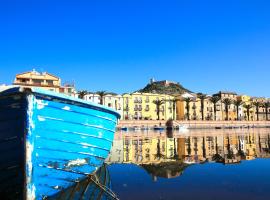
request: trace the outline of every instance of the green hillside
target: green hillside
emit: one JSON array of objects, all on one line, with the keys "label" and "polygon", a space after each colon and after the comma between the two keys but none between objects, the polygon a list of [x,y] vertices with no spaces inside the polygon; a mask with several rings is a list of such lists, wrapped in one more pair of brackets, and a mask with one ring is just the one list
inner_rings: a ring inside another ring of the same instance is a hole
[{"label": "green hillside", "polygon": [[182,94],[186,92],[191,92],[191,91],[183,87],[181,84],[177,83],[170,82],[166,84],[165,85],[163,81],[157,81],[159,82],[155,82],[147,84],[143,89],[138,90],[138,92],[147,93],[167,94]]}]

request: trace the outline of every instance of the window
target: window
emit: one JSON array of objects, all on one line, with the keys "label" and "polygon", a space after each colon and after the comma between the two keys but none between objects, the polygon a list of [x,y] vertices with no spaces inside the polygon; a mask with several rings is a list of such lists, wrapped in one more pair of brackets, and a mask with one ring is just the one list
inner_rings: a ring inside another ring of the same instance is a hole
[{"label": "window", "polygon": [[38,85],[42,85],[41,84],[43,81],[42,80],[34,79],[32,80],[34,84]]},{"label": "window", "polygon": [[51,80],[47,80],[47,84],[52,86],[53,85],[53,81]]}]

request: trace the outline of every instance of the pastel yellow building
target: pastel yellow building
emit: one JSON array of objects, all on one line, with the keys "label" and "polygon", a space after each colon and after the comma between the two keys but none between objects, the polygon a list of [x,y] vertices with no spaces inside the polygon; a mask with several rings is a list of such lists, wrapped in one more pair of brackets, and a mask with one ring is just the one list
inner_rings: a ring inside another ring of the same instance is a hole
[{"label": "pastel yellow building", "polygon": [[[236,120],[237,118],[237,114],[235,105],[233,103],[237,98],[237,94],[234,92],[221,91],[216,94],[213,95],[219,96],[221,100],[220,107],[218,110],[217,114],[217,118],[221,119],[222,120]],[[224,102],[225,99],[230,99],[232,104],[228,105],[228,119],[226,119],[226,106]]]},{"label": "pastel yellow building", "polygon": [[250,116],[249,118],[252,122],[255,118],[254,106],[252,106],[252,101],[250,96],[246,95],[239,95],[238,97],[237,95],[237,100],[241,100],[242,101],[242,105],[239,106],[239,112],[238,110],[239,115],[239,119],[242,120],[248,120],[247,113],[247,108],[245,108],[245,105],[251,105],[251,108],[249,110],[249,116]]},{"label": "pastel yellow building", "polygon": [[[130,119],[141,120],[157,120],[159,117],[159,120],[164,120],[173,119],[174,116],[176,111],[176,105],[174,105],[174,96],[164,94],[142,93],[135,92],[135,93],[128,94],[124,94],[123,97],[123,111],[124,119],[126,120]],[[162,101],[161,105],[157,106],[157,104],[153,103],[156,101]]]}]

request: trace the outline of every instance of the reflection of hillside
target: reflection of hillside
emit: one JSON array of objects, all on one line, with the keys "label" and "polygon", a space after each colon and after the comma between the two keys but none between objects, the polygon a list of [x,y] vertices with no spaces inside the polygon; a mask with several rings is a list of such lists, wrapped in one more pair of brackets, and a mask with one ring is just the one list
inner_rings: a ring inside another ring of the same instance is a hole
[{"label": "reflection of hillside", "polygon": [[157,167],[162,164],[171,162],[178,159],[187,164],[210,162],[218,162],[226,164],[232,164],[241,162],[241,160],[251,160],[257,158],[270,158],[270,129],[233,129],[231,130],[211,130],[191,131],[187,134],[182,134],[175,132],[170,134],[155,132],[118,133],[114,142],[111,154],[107,161],[109,163],[132,163],[145,166]]},{"label": "reflection of hillside", "polygon": [[156,178],[157,177],[168,178],[172,178],[180,176],[188,165],[184,163],[181,161],[170,161],[166,162],[162,162],[158,164],[143,164],[141,165],[148,173],[152,175],[155,180]]}]

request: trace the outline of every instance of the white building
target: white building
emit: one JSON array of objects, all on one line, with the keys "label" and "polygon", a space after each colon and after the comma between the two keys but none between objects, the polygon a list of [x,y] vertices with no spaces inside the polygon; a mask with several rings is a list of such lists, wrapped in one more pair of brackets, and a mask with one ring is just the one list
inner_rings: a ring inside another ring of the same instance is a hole
[{"label": "white building", "polygon": [[[116,110],[121,116],[122,119],[123,113],[123,99],[122,95],[114,94],[106,94],[103,98],[102,103],[103,101],[103,105],[111,108]],[[101,98],[98,94],[94,93],[87,93],[83,98],[84,100],[98,104],[101,104]],[[76,97],[79,97],[79,94],[77,93]]]}]

